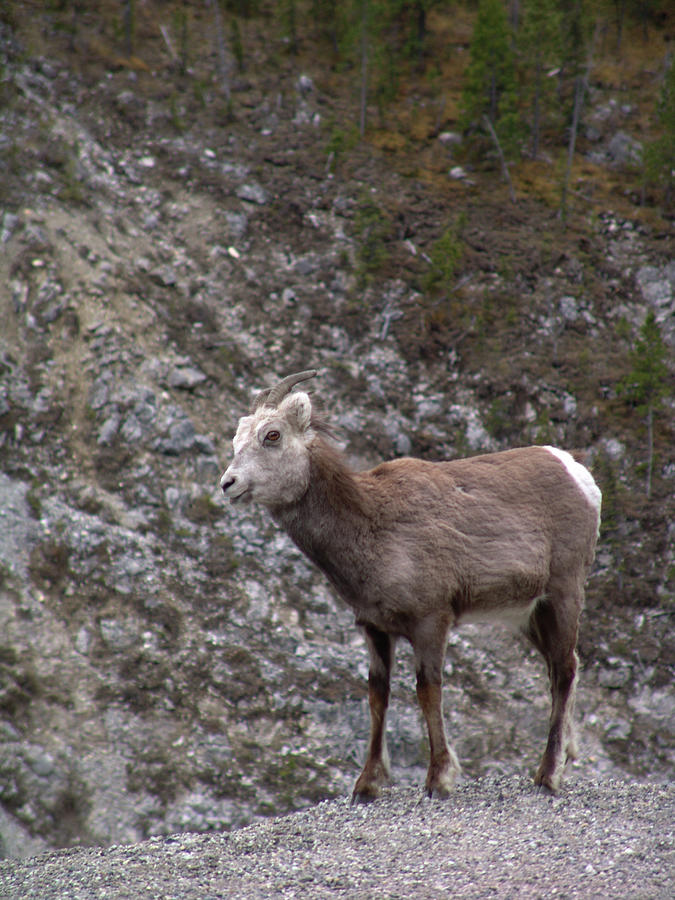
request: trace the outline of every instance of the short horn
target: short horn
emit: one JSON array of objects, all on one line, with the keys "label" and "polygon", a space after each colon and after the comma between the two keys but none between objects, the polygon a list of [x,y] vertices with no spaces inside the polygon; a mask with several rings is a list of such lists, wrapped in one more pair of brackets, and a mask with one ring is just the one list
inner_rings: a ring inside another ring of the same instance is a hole
[{"label": "short horn", "polygon": [[260,392],[255,399],[252,408],[252,412],[263,406],[276,407],[288,394],[296,384],[314,377],[317,375],[317,370],[312,369],[293,374],[286,377],[272,388],[266,389]]},{"label": "short horn", "polygon": [[250,409],[250,413],[253,414],[255,413],[257,409],[264,405],[267,400],[272,389],[270,387],[259,392],[254,399],[251,405]]}]

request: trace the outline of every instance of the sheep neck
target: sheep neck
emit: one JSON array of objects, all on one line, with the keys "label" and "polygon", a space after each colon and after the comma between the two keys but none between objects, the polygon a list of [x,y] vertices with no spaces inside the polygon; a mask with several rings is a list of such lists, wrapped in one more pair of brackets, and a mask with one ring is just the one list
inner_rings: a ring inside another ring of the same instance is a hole
[{"label": "sheep neck", "polygon": [[294,542],[327,576],[348,603],[356,605],[361,594],[364,581],[364,564],[372,538],[373,527],[365,481],[366,473],[358,474],[351,471],[340,453],[318,438],[310,447],[310,472],[307,490],[296,503],[271,510],[274,518],[286,531]]}]

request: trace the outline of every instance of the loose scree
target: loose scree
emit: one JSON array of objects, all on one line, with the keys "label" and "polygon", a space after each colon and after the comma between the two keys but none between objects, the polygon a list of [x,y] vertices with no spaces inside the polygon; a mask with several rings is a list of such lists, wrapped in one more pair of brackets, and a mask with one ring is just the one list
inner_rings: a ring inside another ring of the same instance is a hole
[{"label": "loose scree", "polygon": [[363,629],[370,657],[368,681],[371,727],[365,765],[354,787],[353,800],[374,799],[390,776],[385,726],[396,640],[407,639],[414,650],[417,696],[429,730],[430,760],[425,786],[429,796],[446,797],[451,790],[461,767],[446,738],[442,710],[442,673],[449,629],[464,622],[494,621],[523,632],[546,659],[553,702],[547,743],[535,777],[535,784],[557,792],[566,761],[577,756],[572,719],[578,662],[576,648],[586,578],[593,560],[600,519],[601,493],[589,472],[567,452],[551,447],[534,446],[451,461],[431,462],[409,458],[385,462],[368,471],[353,471],[332,440],[329,428],[306,393],[292,388],[317,374],[313,369],[289,376],[256,396],[250,414],[240,420],[233,442],[234,455],[219,484],[233,503],[250,501],[262,504],[302,551],[323,571],[341,597],[354,610],[357,624]]}]

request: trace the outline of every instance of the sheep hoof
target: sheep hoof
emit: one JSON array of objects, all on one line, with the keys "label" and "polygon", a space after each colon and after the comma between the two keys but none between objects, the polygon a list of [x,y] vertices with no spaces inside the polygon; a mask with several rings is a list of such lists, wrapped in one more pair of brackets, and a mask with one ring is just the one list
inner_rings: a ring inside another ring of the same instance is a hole
[{"label": "sheep hoof", "polygon": [[454,769],[451,768],[434,774],[432,778],[427,777],[426,789],[426,793],[429,798],[436,799],[446,799],[453,793],[459,772]]},{"label": "sheep hoof", "polygon": [[539,792],[549,793],[547,794],[555,795],[559,792],[561,779],[560,774],[556,775],[555,773],[547,773],[541,766],[534,779],[535,785]]},{"label": "sheep hoof", "polygon": [[379,788],[373,787],[372,788],[359,790],[354,789],[351,801],[351,805],[363,805],[372,803],[380,796],[380,792]]}]

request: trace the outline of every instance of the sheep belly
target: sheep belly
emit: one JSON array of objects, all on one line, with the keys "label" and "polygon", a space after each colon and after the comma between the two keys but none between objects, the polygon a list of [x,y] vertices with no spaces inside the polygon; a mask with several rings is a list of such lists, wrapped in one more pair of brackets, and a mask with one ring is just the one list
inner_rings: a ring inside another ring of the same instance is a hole
[{"label": "sheep belly", "polygon": [[500,624],[514,631],[520,631],[525,629],[533,611],[544,595],[539,595],[526,604],[486,606],[469,608],[458,617],[455,624],[459,625],[489,622]]}]

